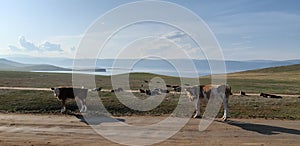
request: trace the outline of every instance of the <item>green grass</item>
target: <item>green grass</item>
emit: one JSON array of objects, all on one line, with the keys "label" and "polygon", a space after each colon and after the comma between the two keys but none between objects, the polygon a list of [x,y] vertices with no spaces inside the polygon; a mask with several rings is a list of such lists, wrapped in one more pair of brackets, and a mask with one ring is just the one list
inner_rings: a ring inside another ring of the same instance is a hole
[{"label": "green grass", "polygon": [[5,112],[31,112],[36,113],[36,112],[40,113],[49,112],[56,112],[58,108],[59,110],[60,108],[60,103],[52,96],[54,95],[49,93],[51,92],[43,91],[36,91],[16,90],[1,90],[0,95],[0,111]]},{"label": "green grass", "polygon": [[278,67],[269,68],[256,70],[241,72],[229,74],[227,75],[228,83],[231,85],[234,92],[238,92],[239,90],[243,90],[243,91],[256,93],[263,92],[269,93],[288,94],[295,94],[300,95],[300,64],[296,64],[298,65],[294,65]]},{"label": "green grass", "polygon": [[[268,93],[293,94],[300,95],[300,65],[289,66],[272,68],[250,71],[228,74],[227,81],[232,87],[233,92],[237,92],[241,90],[248,92],[257,93],[264,92]],[[263,118],[296,119],[300,119],[300,98],[292,97],[285,97],[281,99],[272,99],[255,96],[232,96],[229,101],[230,116],[236,118]],[[38,91],[4,90],[0,90],[0,112],[7,112],[30,113],[60,113],[60,102],[54,97],[52,92],[48,91]],[[114,93],[104,92],[91,92],[92,95],[88,102],[88,108],[92,110],[93,106],[97,106],[99,98],[109,112],[113,115],[119,116],[124,115],[164,115],[171,114],[177,105],[180,95],[168,94],[159,106],[149,111],[139,111],[128,108],[120,102]],[[0,71],[0,86],[25,87],[31,87],[48,88],[56,86],[68,86],[72,85],[72,74],[41,73],[19,72],[14,72]],[[139,89],[142,83],[145,85],[144,80],[150,80],[155,77],[159,77],[163,79],[166,84],[181,85],[179,78],[142,73],[135,73],[129,75],[131,89]],[[111,77],[107,76],[95,76],[97,87],[102,87],[106,89],[111,89]],[[75,101],[69,101],[67,104],[67,109],[72,112],[78,112],[78,108]],[[210,76],[199,78],[201,84],[206,84],[210,83]],[[138,98],[143,99],[149,97],[139,93],[134,93]],[[222,108],[218,116],[222,117]],[[202,105],[203,110],[206,105]]]},{"label": "green grass", "polygon": [[230,110],[231,117],[240,118],[263,118],[276,119],[274,118],[281,119],[300,119],[300,100],[299,98],[291,97],[287,97],[280,99],[273,99],[256,96],[233,96],[230,100],[229,102]]}]

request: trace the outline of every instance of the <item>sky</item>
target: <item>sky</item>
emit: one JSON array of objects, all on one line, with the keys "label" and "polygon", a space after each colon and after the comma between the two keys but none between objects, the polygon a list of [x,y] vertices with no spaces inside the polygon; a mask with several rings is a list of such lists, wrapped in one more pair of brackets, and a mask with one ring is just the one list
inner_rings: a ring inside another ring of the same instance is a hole
[{"label": "sky", "polygon": [[[201,19],[210,30],[218,42],[224,59],[229,60],[279,60],[300,59],[300,0],[294,0],[190,0],[188,1],[178,0],[169,1],[187,9]],[[105,16],[117,11],[119,6],[136,1],[120,0],[29,0],[24,1],[20,0],[0,0],[0,57],[47,57],[74,58],[81,48],[82,40],[94,25]],[[153,8],[152,13],[158,17],[167,13],[170,19],[165,21],[178,19],[178,23],[188,27],[186,32],[184,28],[177,27],[159,22],[149,22],[133,23],[127,26],[123,26],[113,30],[112,28],[123,21],[125,22],[147,13],[148,11],[142,7],[131,9],[124,13],[114,15],[99,25],[109,28],[111,28],[97,33],[97,37],[94,41],[104,40],[106,35],[113,34],[109,38],[104,46],[88,46],[85,47],[83,52],[87,52],[98,55],[99,58],[122,58],[155,56],[169,58],[183,58],[190,57],[194,59],[203,59],[209,55],[212,49],[207,49],[208,45],[204,45],[207,40],[202,40],[203,44],[195,42],[194,36],[188,32],[197,32],[201,27],[196,25],[192,25],[192,20],[179,14],[181,12],[177,9],[159,8]],[[101,53],[98,49],[103,47]]]}]

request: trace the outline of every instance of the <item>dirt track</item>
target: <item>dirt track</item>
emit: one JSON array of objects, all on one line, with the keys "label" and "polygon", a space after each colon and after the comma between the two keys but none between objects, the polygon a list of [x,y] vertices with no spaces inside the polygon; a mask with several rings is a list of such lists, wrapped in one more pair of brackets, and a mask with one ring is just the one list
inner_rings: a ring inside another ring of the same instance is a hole
[{"label": "dirt track", "polygon": [[[215,121],[209,127],[206,131],[202,132],[198,131],[199,120],[192,118],[184,128],[179,131],[176,135],[157,145],[241,145],[252,146],[271,145],[299,145],[300,141],[300,121],[278,120],[252,119],[231,119],[226,123]],[[118,145],[98,135],[90,126],[83,122],[79,115],[44,115],[22,114],[0,114],[0,145]],[[154,123],[164,118],[165,117],[153,117],[138,116],[134,117],[118,117],[123,122],[133,125]]]},{"label": "dirt track", "polygon": [[[6,89],[7,90],[29,90],[44,91],[51,91],[51,89],[49,88],[42,88],[26,87],[0,87],[0,91],[2,88],[2,90]],[[274,94],[276,95],[284,97],[299,97],[299,95],[283,94]],[[248,96],[260,96],[260,94],[258,93],[247,93]],[[138,90],[125,90],[125,92],[141,92]],[[103,89],[100,91],[105,92],[111,92],[111,90],[109,89]],[[176,94],[178,92],[171,91],[170,93]],[[238,93],[233,93],[233,95],[241,95]]]}]

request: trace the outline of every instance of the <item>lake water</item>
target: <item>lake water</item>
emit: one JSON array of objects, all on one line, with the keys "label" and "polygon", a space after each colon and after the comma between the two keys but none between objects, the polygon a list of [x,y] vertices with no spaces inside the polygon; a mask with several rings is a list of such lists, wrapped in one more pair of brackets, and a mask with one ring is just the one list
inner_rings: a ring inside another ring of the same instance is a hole
[{"label": "lake water", "polygon": [[[239,69],[227,69],[223,61],[213,61],[209,62],[204,60],[164,60],[153,60],[149,59],[135,60],[130,59],[130,60],[123,59],[121,60],[98,60],[94,67],[89,64],[93,63],[86,61],[87,62],[82,61],[76,64],[78,66],[75,68],[87,68],[91,69],[96,68],[105,69],[106,72],[82,71],[34,71],[37,72],[41,72],[64,73],[74,73],[85,74],[104,75],[106,76],[127,73],[139,73],[137,72],[146,73],[150,73],[169,76],[184,77],[196,77],[208,75],[213,74],[219,74],[233,72],[242,71]],[[210,69],[214,67],[214,70]]]}]

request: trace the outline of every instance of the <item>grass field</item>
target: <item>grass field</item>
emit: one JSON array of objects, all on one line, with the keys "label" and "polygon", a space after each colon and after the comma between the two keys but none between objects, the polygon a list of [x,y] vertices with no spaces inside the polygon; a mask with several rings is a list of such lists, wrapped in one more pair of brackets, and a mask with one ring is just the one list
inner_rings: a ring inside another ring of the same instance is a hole
[{"label": "grass field", "polygon": [[[290,66],[280,67],[227,74],[227,81],[232,87],[233,92],[237,92],[240,90],[246,91],[248,93],[258,93],[263,92],[277,94],[292,94],[300,95],[300,65],[294,65]],[[300,98],[292,97],[285,97],[281,99],[272,99],[255,96],[232,96],[229,101],[230,116],[237,118],[268,118],[291,119],[300,119]],[[60,103],[53,95],[51,91],[36,91],[14,90],[0,90],[0,112],[7,112],[34,113],[59,113],[60,109]],[[41,73],[21,72],[10,72],[2,71],[0,74],[0,87],[29,87],[48,88],[56,86],[67,86],[72,85],[72,74]],[[170,114],[178,104],[179,94],[167,94],[167,95],[161,104],[154,109],[142,112],[130,109],[119,102],[114,93],[104,92],[99,92],[98,94],[106,109],[113,115],[159,115]],[[135,73],[130,75],[130,83],[131,89],[138,89],[145,80],[150,80],[154,77],[160,76],[167,84],[180,85],[180,78],[162,76],[144,73]],[[111,89],[111,77],[107,76],[95,76],[97,87],[102,87],[106,89]],[[70,100],[67,104],[67,108],[72,112],[77,112],[78,110],[76,102]],[[201,84],[205,84],[210,83],[210,76],[200,78]],[[140,98],[148,98],[144,94],[136,93],[134,94]],[[88,103],[88,107],[92,107],[94,103],[92,99]],[[98,98],[97,93],[92,93],[94,98]],[[222,116],[222,110],[220,110],[219,116]],[[202,110],[205,105],[203,105]]]},{"label": "grass field", "polygon": [[257,70],[248,71],[236,73],[228,74],[227,79],[228,77],[228,83],[232,86],[234,91],[236,92],[240,90],[244,90],[243,91],[256,93],[263,92],[269,93],[288,94],[295,94],[300,95],[300,65],[298,64],[294,65],[278,67],[269,68]]}]

